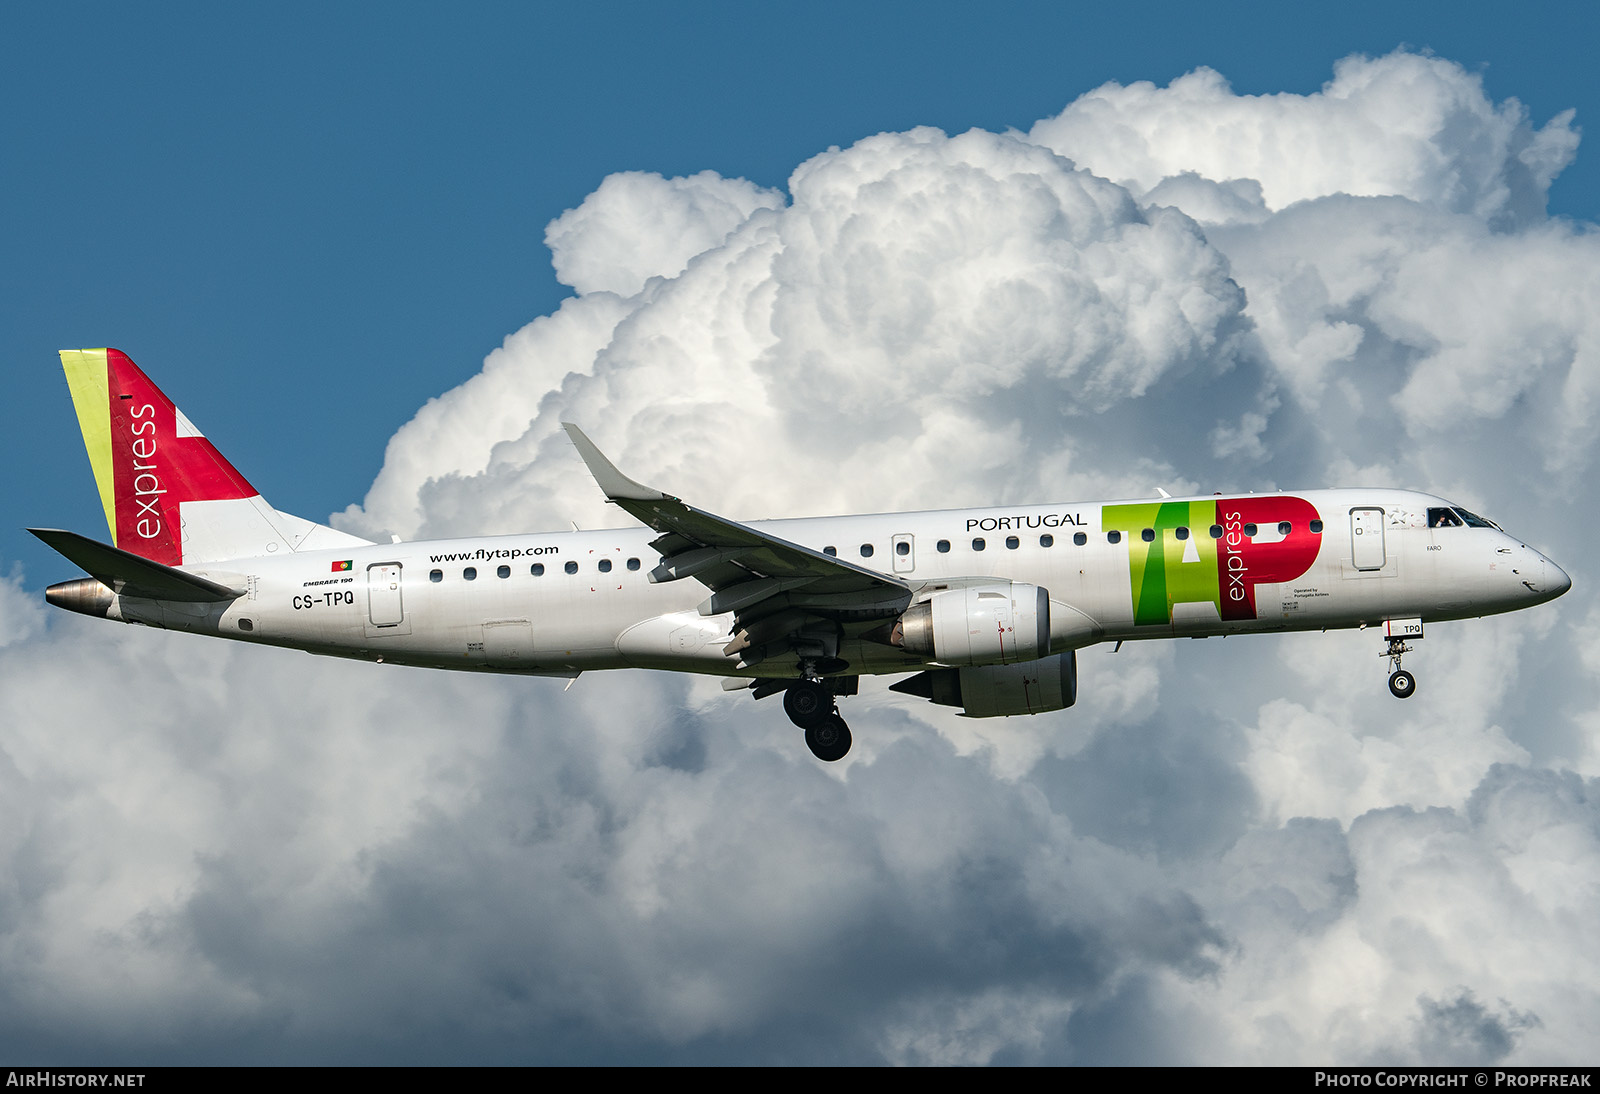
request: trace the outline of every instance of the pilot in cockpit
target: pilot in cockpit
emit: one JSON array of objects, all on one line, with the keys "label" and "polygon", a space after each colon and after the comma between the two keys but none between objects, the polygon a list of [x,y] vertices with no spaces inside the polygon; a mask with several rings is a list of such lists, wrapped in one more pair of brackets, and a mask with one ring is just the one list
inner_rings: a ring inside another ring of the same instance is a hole
[{"label": "pilot in cockpit", "polygon": [[1454,528],[1465,527],[1500,528],[1494,522],[1465,510],[1447,507],[1428,508],[1428,528]]}]

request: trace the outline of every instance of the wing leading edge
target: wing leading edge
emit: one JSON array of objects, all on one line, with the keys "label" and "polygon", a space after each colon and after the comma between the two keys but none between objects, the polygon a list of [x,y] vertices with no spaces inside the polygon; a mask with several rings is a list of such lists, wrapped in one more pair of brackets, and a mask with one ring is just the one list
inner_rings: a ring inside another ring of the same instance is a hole
[{"label": "wing leading edge", "polygon": [[651,544],[663,560],[649,574],[652,583],[694,578],[712,592],[698,609],[705,616],[734,612],[733,636],[723,653],[738,657],[742,669],[791,653],[817,674],[836,673],[846,666],[839,658],[840,643],[906,611],[913,590],[903,581],[704,511],[624,476],[575,424],[562,424],[606,498],[660,534]]}]

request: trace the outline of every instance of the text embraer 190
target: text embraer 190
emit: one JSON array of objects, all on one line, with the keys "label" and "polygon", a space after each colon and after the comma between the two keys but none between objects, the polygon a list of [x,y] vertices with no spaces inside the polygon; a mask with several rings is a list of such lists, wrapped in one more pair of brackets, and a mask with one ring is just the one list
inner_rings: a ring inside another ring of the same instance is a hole
[{"label": "text embraer 190", "polygon": [[856,693],[861,675],[916,673],[891,687],[981,717],[1042,713],[1070,707],[1077,697],[1075,650],[1103,641],[1382,626],[1393,694],[1403,699],[1416,687],[1400,660],[1426,623],[1512,611],[1556,598],[1571,586],[1562,568],[1490,522],[1435,496],[1391,489],[1354,489],[907,513],[737,523],[624,477],[574,424],[565,427],[603,493],[647,527],[378,544],[273,509],[125,354],[109,348],[60,353],[114,544],[59,530],[32,531],[92,576],[50,586],[48,602],[77,612],[127,622],[395,664],[572,678],[585,670],[636,667],[712,674],[760,698],[783,691],[785,710],[820,759],[840,760],[852,740],[834,699]]}]

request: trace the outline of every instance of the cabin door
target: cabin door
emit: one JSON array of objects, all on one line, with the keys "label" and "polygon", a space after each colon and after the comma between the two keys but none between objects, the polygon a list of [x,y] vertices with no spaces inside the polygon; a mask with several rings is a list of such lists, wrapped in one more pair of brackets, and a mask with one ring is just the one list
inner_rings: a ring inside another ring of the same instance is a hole
[{"label": "cabin door", "polygon": [[1384,510],[1377,508],[1357,508],[1351,510],[1352,562],[1355,569],[1364,571],[1382,569],[1386,560],[1384,537]]}]

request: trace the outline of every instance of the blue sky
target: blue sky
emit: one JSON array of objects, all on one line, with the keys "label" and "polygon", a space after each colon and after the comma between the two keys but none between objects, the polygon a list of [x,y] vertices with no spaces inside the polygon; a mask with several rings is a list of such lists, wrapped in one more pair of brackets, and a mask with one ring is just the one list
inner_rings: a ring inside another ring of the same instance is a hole
[{"label": "blue sky", "polygon": [[[778,188],[805,158],[877,132],[927,124],[946,130],[1024,128],[1106,80],[1166,82],[1201,64],[1218,69],[1240,94],[1316,91],[1338,57],[1411,45],[1483,72],[1492,99],[1521,98],[1537,126],[1569,107],[1582,127],[1600,104],[1590,53],[1600,21],[1592,4],[1529,5],[1513,20],[1497,5],[1354,3],[1309,10],[1274,4],[1144,4],[1138,14],[1066,4],[869,4],[594,4],[421,5],[10,5],[0,14],[1,208],[0,351],[17,386],[4,452],[15,522],[0,535],[0,559],[22,561],[35,588],[64,574],[61,564],[19,528],[32,523],[104,532],[54,353],[60,347],[114,344],[142,363],[277,507],[319,520],[363,496],[389,437],[424,401],[469,377],[501,339],[570,294],[553,279],[543,226],[619,169],[682,175],[708,169]],[[1551,189],[1551,211],[1592,220],[1600,171],[1585,149]]]}]

